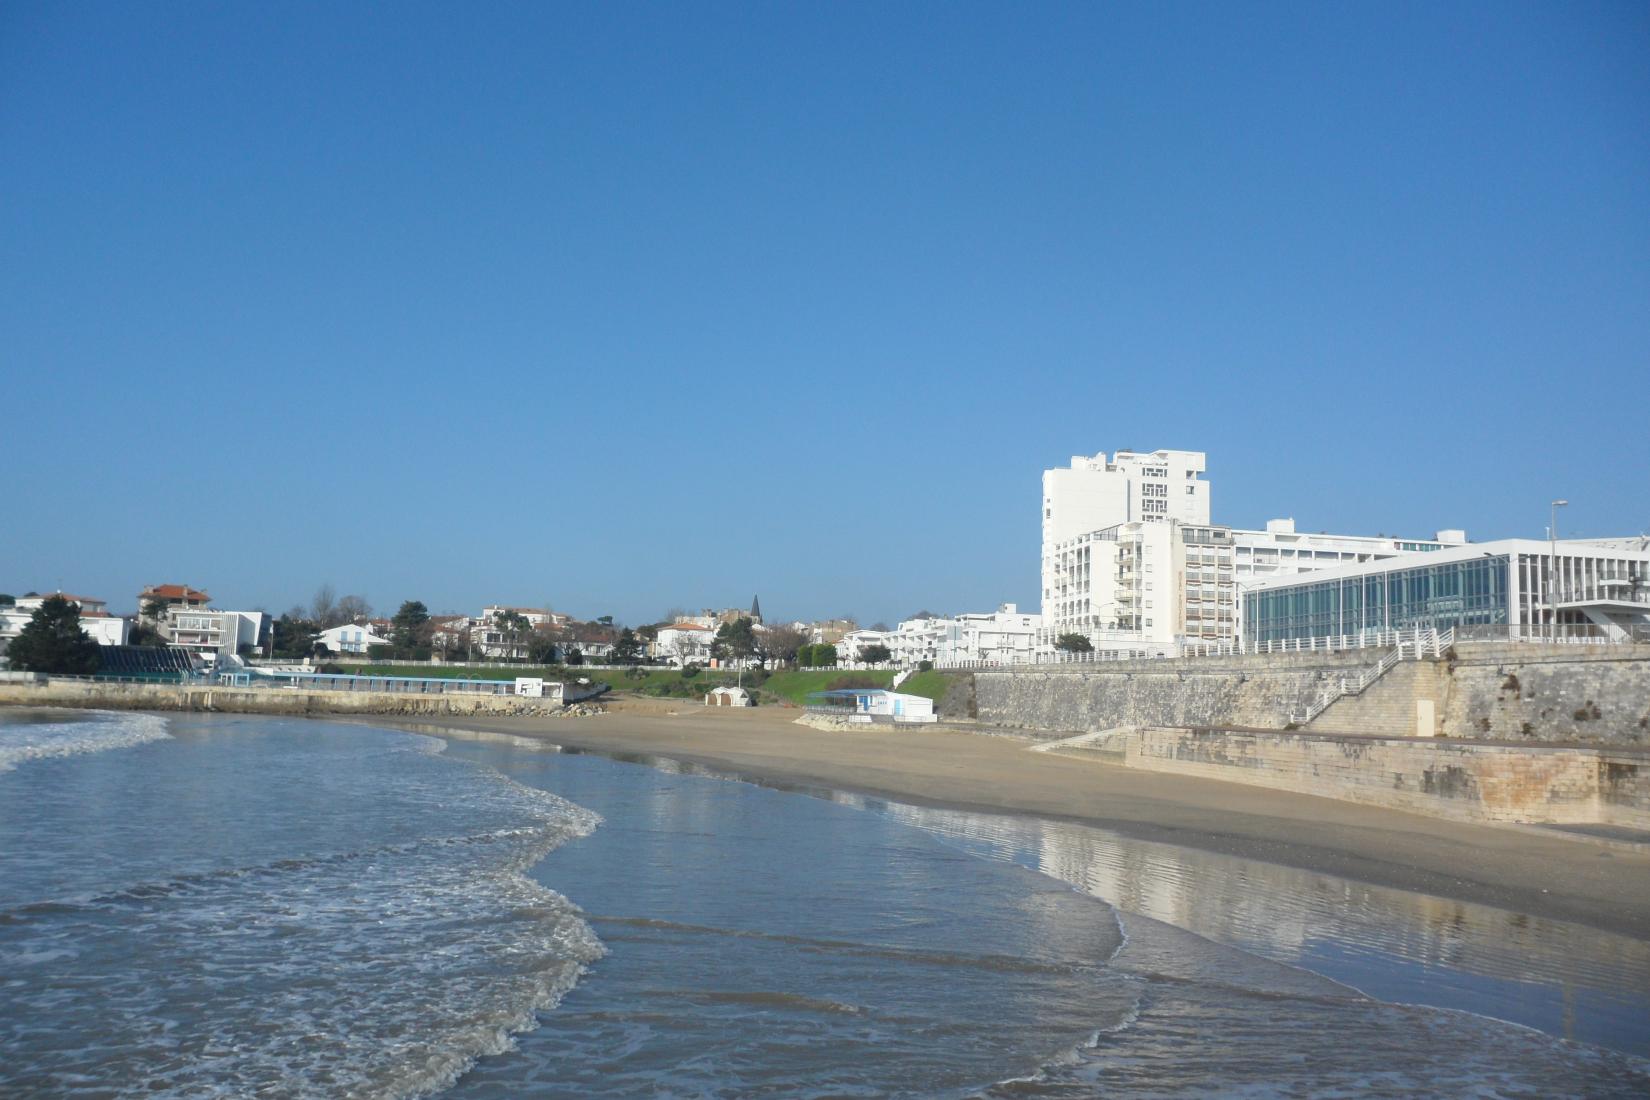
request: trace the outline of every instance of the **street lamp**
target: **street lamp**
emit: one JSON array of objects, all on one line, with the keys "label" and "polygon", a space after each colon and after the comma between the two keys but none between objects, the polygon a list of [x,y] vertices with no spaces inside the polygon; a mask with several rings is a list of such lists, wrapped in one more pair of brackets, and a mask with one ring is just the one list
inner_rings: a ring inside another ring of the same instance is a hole
[{"label": "street lamp", "polygon": [[1557,598],[1556,517],[1557,507],[1567,506],[1569,502],[1563,499],[1551,501],[1549,534],[1550,548],[1550,563],[1548,583],[1548,589],[1551,635],[1554,641],[1558,640]]}]

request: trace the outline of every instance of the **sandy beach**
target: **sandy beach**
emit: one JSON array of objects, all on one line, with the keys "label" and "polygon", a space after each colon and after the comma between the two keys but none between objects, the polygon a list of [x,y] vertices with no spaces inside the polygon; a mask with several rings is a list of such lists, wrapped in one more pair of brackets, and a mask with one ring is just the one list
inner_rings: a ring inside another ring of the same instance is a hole
[{"label": "sandy beach", "polygon": [[[796,725],[794,709],[714,710],[689,705],[619,699],[606,715],[582,719],[454,717],[433,724],[447,730],[515,735],[586,750],[618,754],[654,754],[716,767],[759,780],[847,789],[919,804],[1079,821],[1135,837],[1264,861],[1375,884],[1577,923],[1650,940],[1650,855],[1574,836],[1544,834],[1540,829],[1470,825],[1337,801],[1206,780],[1148,773],[1094,761],[1033,752],[1023,740],[958,731],[834,732]],[[373,723],[428,730],[433,723]]]}]

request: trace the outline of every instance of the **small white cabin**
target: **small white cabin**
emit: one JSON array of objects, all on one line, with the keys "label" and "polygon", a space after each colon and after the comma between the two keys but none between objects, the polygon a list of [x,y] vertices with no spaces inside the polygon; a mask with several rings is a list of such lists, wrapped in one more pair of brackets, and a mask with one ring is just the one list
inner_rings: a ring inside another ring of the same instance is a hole
[{"label": "small white cabin", "polygon": [[749,707],[755,704],[747,690],[740,687],[719,686],[706,693],[704,700],[705,706],[728,706]]}]

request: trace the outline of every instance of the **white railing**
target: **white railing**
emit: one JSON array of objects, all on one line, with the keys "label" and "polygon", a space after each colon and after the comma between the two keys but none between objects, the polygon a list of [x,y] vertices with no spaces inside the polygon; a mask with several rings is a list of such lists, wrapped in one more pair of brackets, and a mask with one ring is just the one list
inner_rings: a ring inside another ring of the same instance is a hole
[{"label": "white railing", "polygon": [[1301,711],[1292,712],[1289,716],[1290,723],[1297,726],[1306,726],[1338,700],[1349,695],[1361,695],[1366,688],[1378,680],[1404,658],[1404,648],[1400,645],[1383,656],[1375,666],[1362,672],[1355,678],[1347,676],[1339,677],[1336,686],[1322,693]]}]

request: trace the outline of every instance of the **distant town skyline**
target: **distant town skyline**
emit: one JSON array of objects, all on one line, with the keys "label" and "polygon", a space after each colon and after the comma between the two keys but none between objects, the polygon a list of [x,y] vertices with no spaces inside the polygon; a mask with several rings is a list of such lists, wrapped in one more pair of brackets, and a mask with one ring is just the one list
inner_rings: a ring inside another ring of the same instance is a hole
[{"label": "distant town skyline", "polygon": [[405,598],[467,613],[496,600],[645,623],[673,606],[746,605],[756,593],[771,616],[893,621],[914,611],[1039,607],[1038,476],[1078,454],[1163,447],[1207,452],[1214,522],[1253,528],[1287,515],[1304,531],[1543,538],[1552,499],[1565,536],[1625,535],[1650,529],[1650,462],[1638,408],[1650,331],[1650,71],[1641,63],[1650,17],[1643,5],[1336,8],[857,7],[697,10],[410,5],[247,8],[10,7],[0,14],[0,432],[7,480],[0,516],[0,591],[62,588],[126,605],[149,582],[204,586],[218,606],[284,610],[325,583],[390,612]]}]

